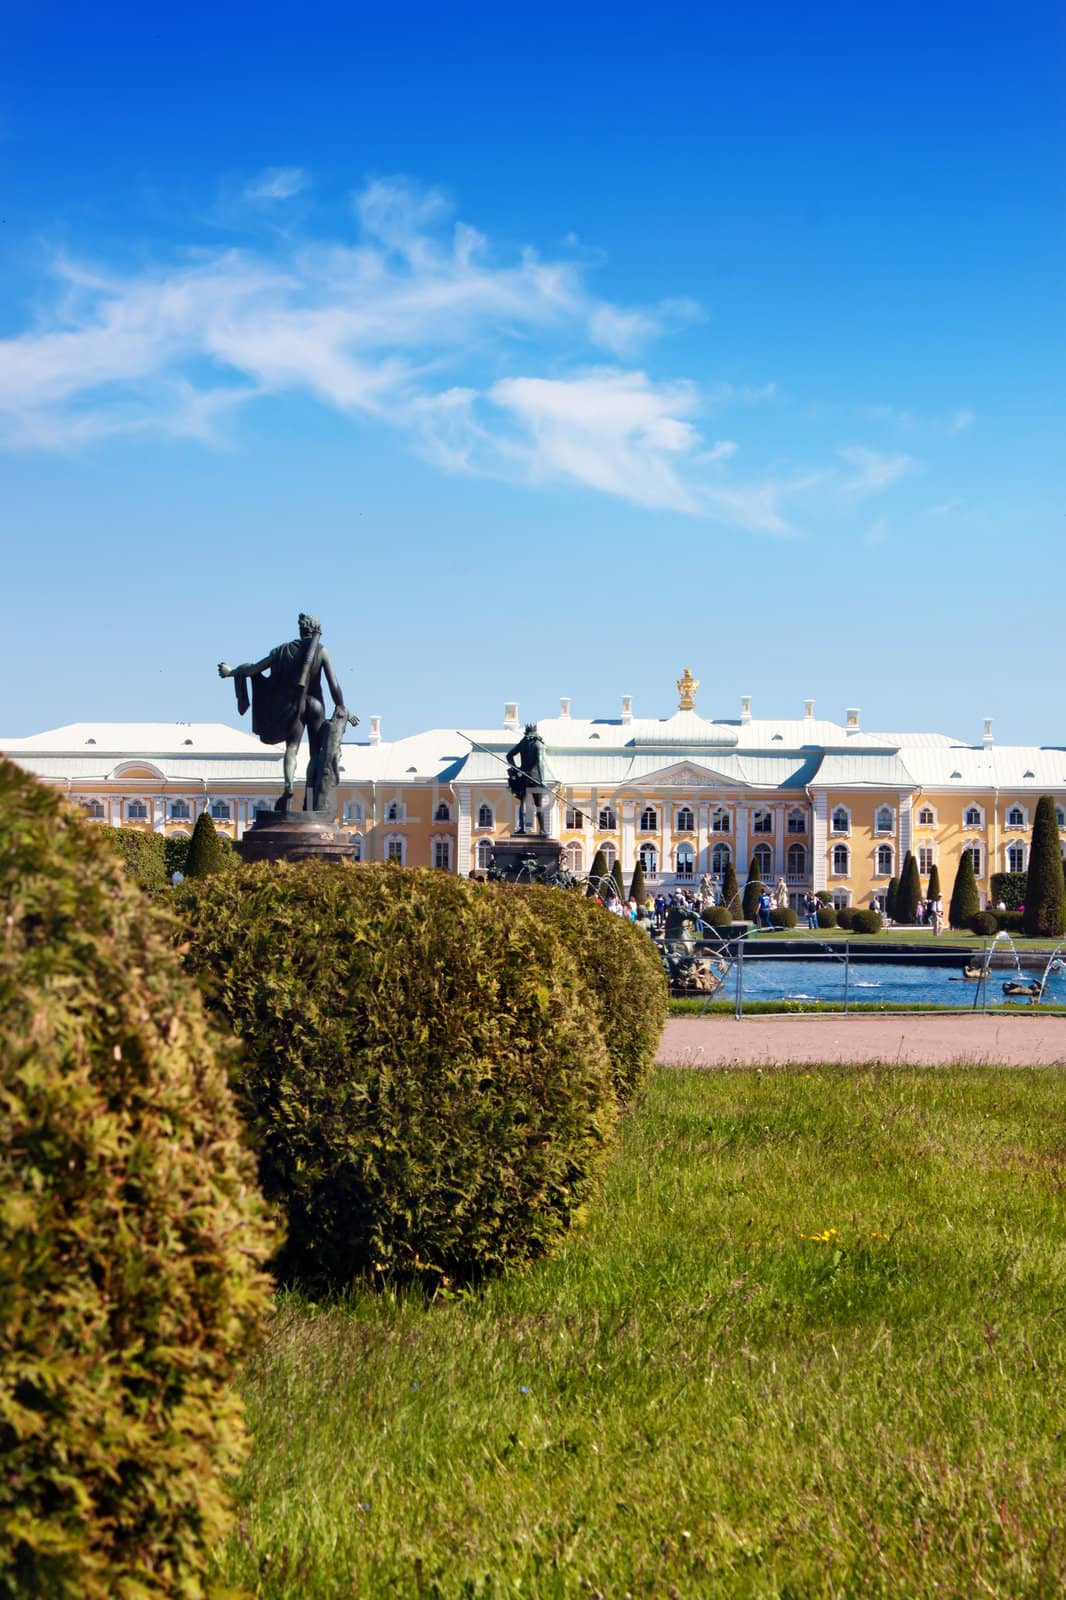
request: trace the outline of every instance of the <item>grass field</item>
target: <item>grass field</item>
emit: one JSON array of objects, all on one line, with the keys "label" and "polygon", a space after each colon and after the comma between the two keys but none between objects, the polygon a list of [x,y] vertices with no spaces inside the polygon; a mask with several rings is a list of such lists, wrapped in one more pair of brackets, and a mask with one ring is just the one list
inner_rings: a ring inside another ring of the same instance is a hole
[{"label": "grass field", "polygon": [[601,1201],[559,1258],[481,1291],[434,1302],[359,1294],[340,1307],[281,1301],[271,1339],[246,1380],[256,1450],[240,1487],[241,1529],[220,1554],[220,1576],[266,1597],[693,1597],[1052,1596],[1066,1586],[1066,1121],[1059,1070],[659,1072],[628,1122]]}]

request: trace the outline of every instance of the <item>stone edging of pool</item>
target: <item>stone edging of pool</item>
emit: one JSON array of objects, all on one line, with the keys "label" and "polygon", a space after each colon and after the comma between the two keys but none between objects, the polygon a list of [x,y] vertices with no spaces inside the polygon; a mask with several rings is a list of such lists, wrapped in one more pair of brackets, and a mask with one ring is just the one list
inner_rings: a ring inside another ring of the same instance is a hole
[{"label": "stone edging of pool", "polygon": [[[1066,1020],[1061,1016],[1003,1012],[988,1014],[801,1014],[716,1017],[712,1027],[704,1017],[671,1017],[665,1023],[657,1056],[659,1065],[701,1067],[837,1064],[895,1064],[918,1065],[983,1064],[1013,1066],[1066,1066]],[[1026,1027],[1015,1026],[1017,1015],[1026,1016]]]}]

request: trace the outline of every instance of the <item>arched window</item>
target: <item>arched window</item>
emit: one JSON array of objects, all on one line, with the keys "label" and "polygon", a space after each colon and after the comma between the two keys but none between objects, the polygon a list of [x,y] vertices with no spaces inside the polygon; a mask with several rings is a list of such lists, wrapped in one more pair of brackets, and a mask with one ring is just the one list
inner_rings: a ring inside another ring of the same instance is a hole
[{"label": "arched window", "polygon": [[1021,807],[1016,805],[1011,807],[1007,812],[1006,821],[1006,826],[1014,828],[1020,828],[1026,825],[1025,813]]},{"label": "arched window", "polygon": [[273,809],[266,801],[257,801],[253,810],[253,820],[264,814],[270,814]]},{"label": "arched window", "polygon": [[772,875],[772,854],[770,846],[765,844],[758,844],[752,852],[752,864],[758,868],[760,878],[766,883]]},{"label": "arched window", "polygon": [[584,827],[584,816],[580,809],[571,806],[566,808],[565,819],[565,827],[572,829],[576,829]]},{"label": "arched window", "polygon": [[657,832],[659,826],[657,810],[652,806],[648,806],[642,811],[640,819],[640,831],[649,832]]},{"label": "arched window", "polygon": [[722,806],[714,810],[711,817],[711,831],[718,833],[730,833],[730,815],[728,810]]},{"label": "arched window", "polygon": [[127,816],[128,820],[147,820],[148,814],[148,808],[144,801],[140,800],[132,800],[127,807]]},{"label": "arched window", "polygon": [[220,820],[229,821],[231,817],[231,809],[228,802],[221,800],[216,800],[211,803],[210,810],[211,817],[216,820]]},{"label": "arched window", "polygon": [[724,873],[731,860],[731,854],[730,847],[723,843],[716,843],[713,848],[711,854],[711,872],[719,876]]},{"label": "arched window", "polygon": [[691,832],[695,830],[694,814],[690,808],[686,806],[678,809],[676,821],[676,831],[681,832]]},{"label": "arched window", "polygon": [[571,874],[576,876],[582,874],[584,870],[584,858],[582,844],[577,841],[571,841],[566,848],[567,867]]},{"label": "arched window", "polygon": [[1009,845],[1006,852],[1007,870],[1014,873],[1020,873],[1026,870],[1026,853],[1024,845],[1018,844]]},{"label": "arched window", "polygon": [[491,841],[484,839],[478,842],[476,853],[476,861],[477,871],[486,872],[492,867],[493,845]]},{"label": "arched window", "polygon": [[880,806],[875,813],[875,833],[889,833],[893,831],[894,825],[894,815],[892,809],[888,806]]},{"label": "arched window", "polygon": [[184,800],[179,799],[171,802],[169,809],[169,815],[171,820],[190,820],[190,809],[188,803]]},{"label": "arched window", "polygon": [[962,853],[964,855],[969,854],[971,858],[975,877],[981,877],[982,848],[980,844],[976,842],[971,842],[964,846]]},{"label": "arched window", "polygon": [[400,819],[400,803],[395,801],[388,804],[385,811],[385,822],[398,822]]},{"label": "arched window", "polygon": [[935,826],[936,819],[934,810],[930,807],[926,806],[919,810],[917,818],[918,825],[925,827],[931,827]]},{"label": "arched window", "polygon": [[477,817],[477,828],[492,828],[494,825],[494,817],[492,808],[486,803],[482,803],[479,807]]},{"label": "arched window", "polygon": [[1060,830],[1066,830],[1066,808],[1059,806],[1056,809],[1056,816],[1057,824]]},{"label": "arched window", "polygon": [[451,870],[451,843],[450,839],[435,838],[432,843],[432,863],[435,868],[446,870]]},{"label": "arched window", "polygon": [[657,873],[658,867],[658,860],[656,846],[648,841],[639,846],[638,856],[644,871],[646,875],[653,875]]},{"label": "arched window", "polygon": [[606,842],[600,846],[604,859],[607,872],[611,872],[617,859],[617,850],[614,844],[610,842]]},{"label": "arched window", "polygon": [[975,804],[971,804],[966,810],[964,814],[964,826],[971,828],[982,827],[984,822],[983,810]]},{"label": "arched window", "polygon": [[598,824],[600,829],[606,831],[615,831],[617,827],[616,815],[612,807],[605,807],[600,810]]},{"label": "arched window", "polygon": [[799,844],[792,844],[788,849],[786,860],[786,872],[789,877],[805,877],[807,872],[807,855],[806,846]]},{"label": "arched window", "polygon": [[438,823],[450,821],[450,808],[447,802],[442,801],[437,804],[434,814],[434,821]]},{"label": "arched window", "polygon": [[879,876],[891,877],[893,870],[893,854],[892,847],[887,844],[882,844],[877,847],[876,858],[876,871]]},{"label": "arched window", "polygon": [[832,812],[831,823],[831,833],[836,834],[850,834],[850,814],[846,807],[839,806]]},{"label": "arched window", "polygon": [[833,847],[832,856],[832,872],[838,876],[847,876],[849,872],[849,853],[847,845],[838,844]]},{"label": "arched window", "polygon": [[406,841],[402,836],[386,836],[385,843],[385,858],[386,862],[397,864],[401,866],[405,865]]},{"label": "arched window", "polygon": [[772,815],[770,811],[765,809],[758,809],[753,813],[752,822],[752,833],[768,834],[772,832]]},{"label": "arched window", "polygon": [[82,807],[86,815],[91,818],[100,819],[104,817],[104,808],[101,802],[95,799],[91,799],[82,803]]},{"label": "arched window", "polygon": [[850,891],[843,889],[834,889],[832,893],[832,901],[834,908],[838,910],[849,906],[851,902],[851,896]]},{"label": "arched window", "polygon": [[679,878],[690,878],[694,876],[695,860],[695,851],[690,843],[682,843],[677,848],[675,855],[676,873]]},{"label": "arched window", "polygon": [[805,834],[807,830],[807,823],[806,816],[802,808],[794,808],[787,814],[787,834]]}]

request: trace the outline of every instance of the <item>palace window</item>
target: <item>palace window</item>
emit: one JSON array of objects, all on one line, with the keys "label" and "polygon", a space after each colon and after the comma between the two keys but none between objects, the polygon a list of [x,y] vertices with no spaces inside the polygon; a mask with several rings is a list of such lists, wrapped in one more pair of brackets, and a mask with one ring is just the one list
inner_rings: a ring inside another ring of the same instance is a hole
[{"label": "palace window", "polygon": [[788,875],[794,877],[805,877],[807,872],[807,855],[806,846],[799,844],[794,844],[788,847],[786,862],[786,870]]},{"label": "palace window", "polygon": [[83,802],[82,807],[86,815],[91,818],[100,819],[104,817],[104,808],[101,802],[95,799],[91,799]]},{"label": "palace window", "polygon": [[346,824],[361,823],[363,820],[363,807],[361,803],[353,801],[345,804],[343,812],[343,819]]},{"label": "palace window", "polygon": [[565,815],[565,827],[572,829],[577,829],[584,827],[584,817],[582,811],[574,807],[567,807]]},{"label": "palace window", "polygon": [[134,800],[129,803],[127,807],[127,820],[147,820],[148,816],[148,808],[144,801],[138,800]]},{"label": "palace window", "polygon": [[1026,820],[1024,810],[1019,806],[1013,806],[1008,810],[1006,818],[1006,826],[1014,828],[1020,828],[1026,826]]},{"label": "palace window", "polygon": [[615,831],[617,828],[617,822],[614,810],[610,807],[605,807],[600,810],[598,824],[600,829],[606,831]]},{"label": "palace window", "polygon": [[1014,873],[1020,873],[1026,870],[1026,853],[1024,845],[1015,844],[1008,847],[1006,852],[1007,870]]},{"label": "palace window", "polygon": [[478,871],[487,872],[492,866],[493,847],[492,842],[488,840],[480,840],[477,846],[476,853],[476,865]]},{"label": "palace window", "polygon": [[642,811],[640,819],[640,831],[649,832],[657,832],[659,825],[657,810],[653,807],[649,806]]},{"label": "palace window", "polygon": [[214,800],[210,807],[210,814],[212,818],[216,820],[229,821],[231,817],[231,809],[228,802],[221,800]]},{"label": "palace window", "polygon": [[971,843],[964,847],[962,855],[970,855],[972,862],[975,877],[980,877],[981,873],[981,865],[982,857],[981,846],[976,843]]},{"label": "palace window", "polygon": [[831,823],[831,833],[836,834],[850,834],[850,814],[846,807],[839,806],[832,812]]},{"label": "palace window", "polygon": [[482,803],[479,807],[477,818],[477,828],[492,828],[494,825],[494,817],[492,808],[487,803]]},{"label": "palace window", "polygon": [[361,836],[357,834],[352,836],[349,842],[353,852],[354,859],[360,862],[363,858],[363,840]]},{"label": "palace window", "polygon": [[1056,809],[1056,816],[1057,824],[1060,830],[1066,830],[1066,809],[1059,805]]},{"label": "palace window", "polygon": [[450,808],[447,802],[442,801],[437,804],[434,814],[434,822],[450,822]]},{"label": "palace window", "polygon": [[401,866],[405,864],[406,841],[400,837],[393,836],[385,839],[385,862],[397,864]]},{"label": "palace window", "polygon": [[850,905],[851,901],[851,896],[850,891],[842,889],[834,889],[832,893],[832,902],[835,909],[840,910]]},{"label": "palace window", "polygon": [[891,877],[893,870],[893,853],[891,845],[884,844],[877,846],[876,859],[876,873],[880,876]]},{"label": "palace window", "polygon": [[724,873],[730,862],[731,858],[730,847],[723,843],[716,843],[713,848],[711,854],[711,872],[719,876]]},{"label": "palace window", "polygon": [[768,881],[772,874],[772,854],[770,846],[763,844],[758,844],[752,852],[752,864],[758,868],[759,876],[764,882]]},{"label": "palace window", "polygon": [[606,865],[607,870],[611,871],[617,859],[617,848],[612,842],[606,842],[599,847],[602,851]]},{"label": "palace window", "polygon": [[926,806],[920,809],[917,816],[918,825],[925,827],[931,827],[935,826],[935,813],[931,807]]},{"label": "palace window", "polygon": [[264,814],[270,814],[273,808],[266,801],[257,801],[252,812],[253,820]]},{"label": "palace window", "polygon": [[847,846],[839,844],[833,847],[832,856],[832,871],[835,876],[849,876],[849,851]]},{"label": "palace window", "polygon": [[934,864],[934,851],[931,845],[922,845],[918,847],[917,856],[919,870],[921,874],[928,875],[931,871]]},{"label": "palace window", "polygon": [[675,855],[676,871],[677,877],[688,879],[693,877],[695,865],[695,854],[691,844],[683,843],[678,846]]},{"label": "palace window", "polygon": [[695,830],[694,814],[689,807],[681,807],[677,813],[676,822],[676,830],[679,832],[691,832]]},{"label": "palace window", "polygon": [[793,808],[787,815],[786,831],[790,834],[805,834],[807,830],[806,816],[802,808]]},{"label": "palace window", "polygon": [[402,819],[402,807],[400,802],[394,801],[386,805],[384,821],[393,823],[398,822]]},{"label": "palace window", "polygon": [[565,852],[567,860],[567,867],[571,874],[576,876],[582,874],[584,869],[583,862],[583,849],[581,843],[577,841],[572,841],[567,846]]},{"label": "palace window", "polygon": [[171,820],[190,820],[190,811],[188,803],[183,800],[176,800],[171,802],[169,809],[169,815]]},{"label": "palace window", "polygon": [[982,827],[984,823],[984,817],[982,809],[975,804],[968,807],[964,814],[964,826],[971,828]]},{"label": "palace window", "polygon": [[765,809],[760,809],[753,812],[752,827],[753,833],[771,834],[772,830],[772,815],[770,811]]},{"label": "palace window", "polygon": [[658,870],[658,859],[656,846],[650,842],[646,842],[639,847],[638,857],[646,875],[655,875]]},{"label": "palace window", "polygon": [[725,807],[719,807],[711,815],[711,831],[719,833],[730,833],[730,813]]},{"label": "palace window", "polygon": [[886,805],[878,808],[875,814],[875,833],[889,833],[893,831],[894,825],[894,815],[892,809]]},{"label": "palace window", "polygon": [[438,869],[450,870],[451,862],[451,842],[447,839],[435,839],[433,843],[433,866]]}]

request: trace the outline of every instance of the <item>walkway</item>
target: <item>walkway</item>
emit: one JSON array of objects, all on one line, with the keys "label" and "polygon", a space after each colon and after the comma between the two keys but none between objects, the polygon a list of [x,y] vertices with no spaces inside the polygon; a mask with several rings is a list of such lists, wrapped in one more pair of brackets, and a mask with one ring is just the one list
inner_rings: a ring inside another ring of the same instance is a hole
[{"label": "walkway", "polygon": [[1066,1065],[1066,1017],[973,1015],[885,1015],[769,1015],[748,1017],[739,1022],[730,1017],[671,1017],[665,1024],[657,1060],[666,1065],[711,1067],[830,1063],[896,1062],[923,1065],[942,1065],[950,1063],[1016,1065]]}]

